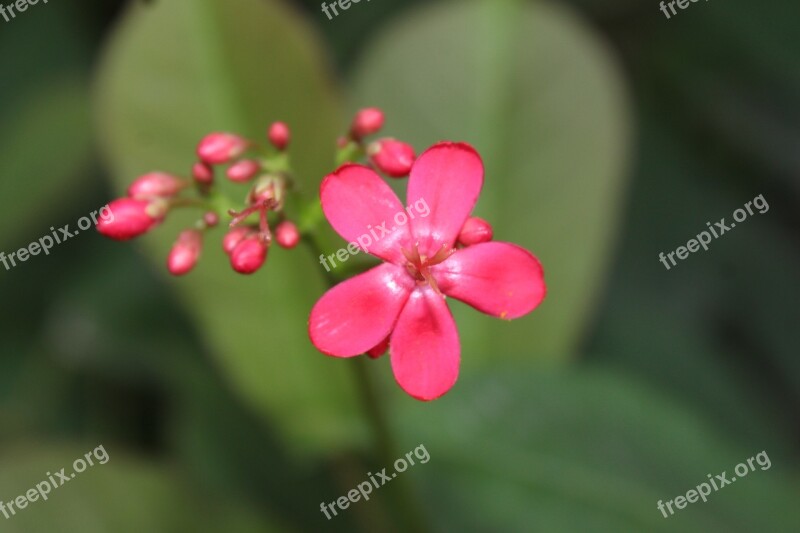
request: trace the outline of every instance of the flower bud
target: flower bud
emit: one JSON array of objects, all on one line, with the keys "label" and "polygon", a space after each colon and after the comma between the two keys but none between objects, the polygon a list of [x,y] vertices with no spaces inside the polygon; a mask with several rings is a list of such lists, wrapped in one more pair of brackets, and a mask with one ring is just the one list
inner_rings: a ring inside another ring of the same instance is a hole
[{"label": "flower bud", "polygon": [[196,182],[202,184],[209,184],[213,183],[214,174],[213,170],[211,166],[202,162],[198,162],[193,165],[192,170],[192,174]]},{"label": "flower bud", "polygon": [[361,139],[369,135],[375,134],[383,128],[384,120],[384,114],[379,108],[366,108],[359,111],[354,118],[351,128],[351,135],[356,139]]},{"label": "flower bud", "polygon": [[286,184],[284,179],[278,175],[274,174],[264,174],[257,179],[248,195],[247,200],[249,204],[254,205],[271,200],[276,204],[276,208],[282,205]]},{"label": "flower bud", "polygon": [[231,181],[241,183],[246,182],[253,178],[258,172],[260,170],[260,166],[257,161],[250,159],[246,159],[235,163],[228,168],[226,174]]},{"label": "flower bud", "polygon": [[477,217],[469,217],[465,223],[459,235],[458,240],[463,246],[468,246],[485,242],[491,241],[493,237],[493,230],[491,225],[486,221]]},{"label": "flower bud", "polygon": [[141,176],[134,181],[128,188],[128,197],[136,199],[169,198],[178,193],[184,186],[183,181],[179,178],[170,174],[159,172],[153,172]]},{"label": "flower bud", "polygon": [[270,127],[268,133],[268,138],[272,145],[280,151],[283,151],[288,145],[291,139],[291,133],[287,124],[283,122],[274,122]]},{"label": "flower bud", "polygon": [[226,163],[237,158],[244,153],[249,144],[247,140],[234,134],[226,133],[211,133],[202,139],[197,147],[197,154],[203,162],[213,165]]},{"label": "flower bud", "polygon": [[388,336],[377,345],[371,349],[367,351],[367,355],[372,359],[376,359],[384,355],[387,350],[389,346],[390,341],[390,337]]},{"label": "flower bud", "polygon": [[96,225],[98,232],[112,239],[122,241],[131,239],[145,233],[160,223],[166,214],[168,207],[163,200],[151,201],[127,198],[122,198],[113,201],[107,205],[113,216],[109,219],[99,219]]},{"label": "flower bud", "polygon": [[223,249],[226,254],[230,254],[239,242],[251,233],[252,229],[248,227],[241,226],[232,229],[223,237]]},{"label": "flower bud", "polygon": [[415,160],[416,156],[413,147],[406,143],[401,142],[394,139],[387,138],[371,143],[368,147],[367,151],[373,164],[382,172],[391,177],[404,177],[408,175]]},{"label": "flower bud", "polygon": [[286,249],[292,249],[300,242],[300,233],[296,225],[290,221],[283,221],[276,227],[275,232],[276,242],[282,247]]},{"label": "flower bud", "polygon": [[212,228],[217,226],[219,222],[219,216],[216,212],[210,211],[203,214],[203,223],[206,228]]},{"label": "flower bud", "polygon": [[200,231],[196,230],[185,230],[179,236],[172,248],[169,255],[167,263],[168,269],[172,275],[179,276],[186,274],[192,270],[198,262],[202,248],[202,235]]},{"label": "flower bud", "polygon": [[236,272],[247,275],[254,273],[264,264],[267,256],[267,245],[257,235],[245,237],[235,246],[230,255],[231,266]]}]

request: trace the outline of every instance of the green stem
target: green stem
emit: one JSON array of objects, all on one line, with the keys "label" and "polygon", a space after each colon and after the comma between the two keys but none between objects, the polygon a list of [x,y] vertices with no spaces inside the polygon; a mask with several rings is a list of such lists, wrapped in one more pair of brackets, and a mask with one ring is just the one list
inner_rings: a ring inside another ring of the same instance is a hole
[{"label": "green stem", "polygon": [[[380,461],[388,468],[391,468],[395,461],[399,457],[387,415],[378,393],[378,388],[371,375],[368,367],[370,360],[365,354],[348,360],[353,371],[355,380],[358,386],[360,402],[372,427]],[[397,504],[407,530],[417,533],[425,533],[430,531],[408,481],[401,476],[397,476],[389,487],[397,497]],[[320,256],[321,249],[313,239],[303,239],[311,249],[314,257]],[[330,272],[324,272],[324,276],[328,285],[332,287],[340,281]]]}]

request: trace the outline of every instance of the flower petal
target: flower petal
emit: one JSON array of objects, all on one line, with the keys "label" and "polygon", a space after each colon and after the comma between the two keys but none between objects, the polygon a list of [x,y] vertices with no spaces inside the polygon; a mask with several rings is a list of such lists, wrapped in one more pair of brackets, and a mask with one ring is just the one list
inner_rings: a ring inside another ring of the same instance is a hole
[{"label": "flower petal", "polygon": [[543,270],[537,258],[528,251],[516,245],[502,242],[487,242],[458,250],[450,257],[439,265],[435,265],[431,269],[441,291],[472,306],[482,312],[505,319],[512,319],[527,314],[540,304],[546,293]]},{"label": "flower petal", "polygon": [[456,325],[444,298],[427,286],[414,290],[399,318],[390,342],[391,364],[396,381],[409,395],[421,400],[432,400],[446,393],[453,385],[458,377],[460,358],[460,345]]},{"label": "flower petal", "polygon": [[324,354],[341,357],[350,357],[362,354],[374,347],[389,335],[414,286],[414,281],[403,268],[390,264],[383,264],[337,285],[325,293],[315,305],[311,312],[309,320],[309,333],[312,343]]},{"label": "flower petal", "polygon": [[[420,242],[419,249],[420,253],[429,257],[434,255],[445,244],[452,247],[463,225],[476,203],[482,187],[484,174],[484,166],[478,153],[469,144],[463,143],[442,142],[432,146],[417,159],[410,173],[407,198],[409,206],[414,206],[415,217],[411,222],[413,238]],[[421,216],[419,212],[427,212],[427,216]]]},{"label": "flower petal", "polygon": [[324,213],[335,230],[346,240],[351,243],[358,243],[362,249],[384,260],[398,264],[404,264],[405,260],[400,247],[408,247],[411,241],[409,227],[404,222],[401,226],[394,221],[398,213],[405,213],[403,206],[391,188],[373,170],[361,165],[349,164],[341,167],[323,180],[320,190],[321,202]]}]

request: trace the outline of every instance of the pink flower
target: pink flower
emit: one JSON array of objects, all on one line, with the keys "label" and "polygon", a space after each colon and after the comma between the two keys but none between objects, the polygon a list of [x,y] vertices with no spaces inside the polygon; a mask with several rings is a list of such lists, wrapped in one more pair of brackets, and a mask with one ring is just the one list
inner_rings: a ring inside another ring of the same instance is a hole
[{"label": "pink flower", "polygon": [[[460,360],[460,343],[455,323],[446,301],[447,296],[460,300],[485,313],[499,318],[512,319],[527,314],[540,304],[546,292],[541,264],[530,252],[513,244],[498,242],[487,242],[460,249],[455,249],[456,241],[479,196],[483,181],[484,168],[480,156],[468,144],[444,142],[433,146],[418,158],[411,169],[406,204],[412,206],[422,202],[429,206],[428,216],[412,215],[413,209],[406,210],[389,186],[371,169],[358,165],[346,165],[326,177],[321,186],[322,208],[331,225],[346,241],[353,242],[381,226],[390,231],[365,246],[367,252],[384,260],[383,264],[337,285],[322,296],[310,313],[309,334],[314,345],[325,354],[340,357],[353,357],[372,350],[388,337],[391,365],[398,384],[410,395],[421,400],[432,400],[446,393],[457,380]],[[398,213],[408,214],[408,224],[396,223]]]}]

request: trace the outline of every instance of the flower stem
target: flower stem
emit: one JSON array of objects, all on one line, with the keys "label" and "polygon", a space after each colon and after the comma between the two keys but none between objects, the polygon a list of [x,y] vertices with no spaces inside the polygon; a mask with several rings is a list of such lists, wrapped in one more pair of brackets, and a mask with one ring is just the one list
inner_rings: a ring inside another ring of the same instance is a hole
[{"label": "flower stem", "polygon": [[[359,391],[359,400],[372,427],[374,437],[378,452],[378,458],[387,469],[393,468],[394,462],[399,456],[395,446],[395,442],[387,416],[378,393],[377,387],[371,375],[368,366],[371,360],[363,355],[358,357],[351,358],[348,362],[352,368]],[[402,530],[413,531],[417,533],[426,533],[430,530],[419,507],[411,486],[407,479],[401,475],[393,479],[389,488],[397,498],[397,509],[404,523]],[[312,250],[314,258],[321,254],[321,249],[313,239],[303,239]],[[324,276],[328,285],[332,287],[340,281],[330,272],[323,272]]]}]

